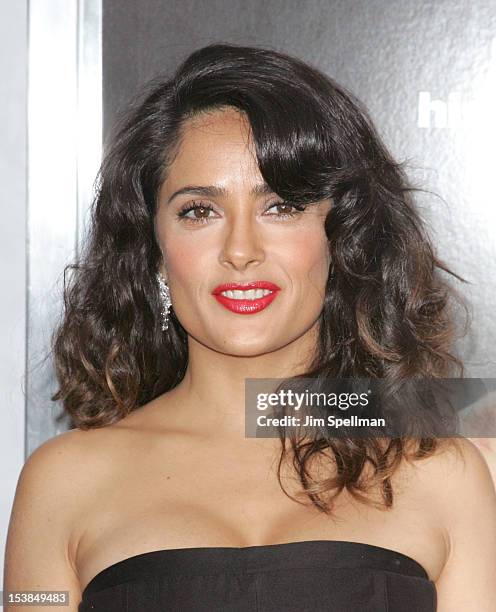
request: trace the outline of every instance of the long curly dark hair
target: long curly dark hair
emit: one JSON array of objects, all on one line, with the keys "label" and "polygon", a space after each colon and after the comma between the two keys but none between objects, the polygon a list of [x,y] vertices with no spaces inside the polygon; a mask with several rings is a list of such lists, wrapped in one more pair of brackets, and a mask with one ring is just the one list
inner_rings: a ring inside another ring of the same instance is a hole
[{"label": "long curly dark hair", "polygon": [[[463,281],[435,256],[431,240],[411,196],[418,189],[410,185],[403,166],[392,159],[360,101],[333,80],[302,61],[271,50],[215,43],[192,53],[171,77],[154,79],[121,117],[105,147],[92,209],[90,229],[78,262],[64,269],[64,315],[51,340],[59,388],[51,400],[61,400],[73,426],[83,429],[107,426],[176,386],[182,380],[188,364],[187,334],[172,310],[167,334],[161,331],[160,298],[155,276],[163,257],[154,232],[158,193],[177,148],[185,120],[203,111],[232,106],[245,114],[251,126],[260,173],[275,194],[288,201],[306,203],[332,198],[333,205],[324,223],[331,250],[331,262],[314,361],[303,376],[318,378],[380,378],[395,382],[414,377],[445,377],[457,370],[463,377],[463,363],[450,351],[455,333],[453,301],[460,298],[441,272]],[[393,498],[390,478],[402,459],[431,455],[440,442],[434,438],[420,438],[412,449],[405,438],[393,438],[382,444],[376,439],[329,438],[317,435],[313,440],[291,438],[294,467],[299,476],[303,492],[321,511],[330,512],[332,500],[344,487],[361,500],[370,486],[380,483],[384,506],[391,506]],[[325,455],[334,464],[334,476],[315,479],[309,469],[312,458]],[[364,481],[362,477],[366,463],[373,466],[371,479]],[[283,438],[281,461],[288,451]]]}]

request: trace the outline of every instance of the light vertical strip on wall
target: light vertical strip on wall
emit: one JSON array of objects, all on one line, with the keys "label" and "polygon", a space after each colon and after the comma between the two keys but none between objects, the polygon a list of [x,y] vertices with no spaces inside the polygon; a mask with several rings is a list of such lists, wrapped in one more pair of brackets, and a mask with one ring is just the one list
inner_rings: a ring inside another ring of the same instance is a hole
[{"label": "light vertical strip on wall", "polygon": [[54,421],[61,408],[49,399],[56,387],[50,355],[50,337],[62,307],[63,268],[77,257],[78,243],[84,231],[84,221],[100,156],[101,136],[101,0],[29,0],[28,138],[28,247],[26,406],[26,455],[30,454],[40,443],[66,429],[66,423]]},{"label": "light vertical strip on wall", "polygon": [[100,163],[102,151],[102,17],[102,0],[79,0],[78,39],[78,139],[77,168],[78,186],[77,197],[78,205],[77,228],[78,246],[82,244],[87,226],[89,208],[94,194],[93,187]]}]

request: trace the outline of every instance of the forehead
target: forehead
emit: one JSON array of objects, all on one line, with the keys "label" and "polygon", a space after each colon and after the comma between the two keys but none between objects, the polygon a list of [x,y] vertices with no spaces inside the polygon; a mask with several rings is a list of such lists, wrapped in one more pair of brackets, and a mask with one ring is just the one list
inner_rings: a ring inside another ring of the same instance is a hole
[{"label": "forehead", "polygon": [[179,183],[188,183],[194,179],[196,184],[207,180],[207,184],[224,183],[231,178],[261,181],[256,158],[250,125],[245,115],[236,109],[224,108],[201,113],[186,120],[182,128],[178,147],[174,158],[168,169],[164,189],[171,188]]},{"label": "forehead", "polygon": [[203,111],[186,119],[183,125],[182,132],[184,138],[195,139],[203,136],[212,137],[239,137],[247,144],[251,137],[251,133],[250,124],[244,112],[232,107],[222,107]]}]

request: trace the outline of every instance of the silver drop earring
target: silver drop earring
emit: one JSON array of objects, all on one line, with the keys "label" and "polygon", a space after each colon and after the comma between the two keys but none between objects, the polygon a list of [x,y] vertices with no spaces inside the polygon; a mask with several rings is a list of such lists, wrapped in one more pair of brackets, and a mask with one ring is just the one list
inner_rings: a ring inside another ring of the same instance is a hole
[{"label": "silver drop earring", "polygon": [[165,282],[159,271],[156,276],[159,288],[160,296],[162,304],[161,316],[162,318],[162,331],[168,330],[168,323],[169,309],[171,306],[170,290],[168,286]]}]

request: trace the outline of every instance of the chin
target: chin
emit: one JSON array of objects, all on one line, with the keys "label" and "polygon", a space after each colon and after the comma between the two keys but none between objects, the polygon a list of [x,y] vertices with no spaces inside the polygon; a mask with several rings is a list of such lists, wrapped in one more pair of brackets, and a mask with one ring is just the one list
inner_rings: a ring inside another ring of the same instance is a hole
[{"label": "chin", "polygon": [[261,342],[253,343],[245,343],[232,341],[232,339],[218,348],[223,353],[238,357],[253,357],[262,355],[277,350],[278,347],[269,346],[265,343]]}]

